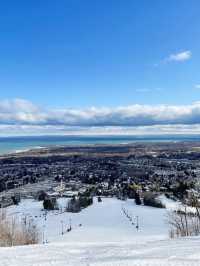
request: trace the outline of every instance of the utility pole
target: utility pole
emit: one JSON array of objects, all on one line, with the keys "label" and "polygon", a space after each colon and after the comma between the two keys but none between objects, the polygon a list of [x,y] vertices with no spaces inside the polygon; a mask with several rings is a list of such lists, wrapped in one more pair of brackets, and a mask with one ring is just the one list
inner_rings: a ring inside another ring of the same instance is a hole
[{"label": "utility pole", "polygon": [[61,233],[63,236],[64,232],[63,221],[61,221]]},{"label": "utility pole", "polygon": [[42,238],[42,243],[45,244],[45,225],[43,225]]},{"label": "utility pole", "polygon": [[71,232],[72,226],[72,222],[70,217],[69,220],[69,228]]},{"label": "utility pole", "polygon": [[139,229],[139,218],[140,217],[136,216],[136,226],[137,232]]},{"label": "utility pole", "polygon": [[47,219],[47,210],[45,210],[44,216],[45,218],[45,222]]}]

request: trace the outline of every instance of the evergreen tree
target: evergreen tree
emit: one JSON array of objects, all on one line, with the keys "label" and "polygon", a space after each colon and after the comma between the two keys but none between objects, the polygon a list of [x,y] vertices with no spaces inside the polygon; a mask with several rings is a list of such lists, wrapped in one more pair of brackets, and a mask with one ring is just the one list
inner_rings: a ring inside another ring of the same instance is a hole
[{"label": "evergreen tree", "polygon": [[45,200],[44,198],[43,205],[44,209],[47,210],[53,210],[57,209],[57,203],[56,198],[46,198]]},{"label": "evergreen tree", "polygon": [[138,192],[136,192],[135,195],[135,201],[136,205],[141,205],[142,202],[141,201],[140,196]]}]

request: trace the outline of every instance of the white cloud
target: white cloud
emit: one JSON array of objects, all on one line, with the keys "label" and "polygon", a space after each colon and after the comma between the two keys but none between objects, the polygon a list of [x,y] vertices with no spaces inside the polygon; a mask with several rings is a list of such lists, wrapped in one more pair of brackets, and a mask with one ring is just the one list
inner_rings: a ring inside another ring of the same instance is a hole
[{"label": "white cloud", "polygon": [[167,124],[175,125],[180,124],[191,125],[200,123],[200,102],[196,102],[190,105],[144,105],[136,104],[128,106],[121,106],[113,108],[101,107],[102,108],[93,107],[82,109],[69,108],[59,109],[47,109],[41,108],[28,101],[21,99],[13,99],[15,100],[0,101],[0,125],[30,126],[47,127],[63,127],[61,126],[70,127],[74,126],[83,127],[107,127],[111,126],[128,127],[162,125],[169,125]]},{"label": "white cloud", "polygon": [[187,51],[184,51],[174,54],[169,55],[166,59],[165,62],[169,62],[173,61],[178,62],[183,62],[188,60],[191,59],[192,55],[192,52],[189,50],[185,50]]},{"label": "white cloud", "polygon": [[141,89],[137,89],[134,91],[141,93],[151,92],[152,90],[148,88],[139,88]]},{"label": "white cloud", "polygon": [[88,136],[99,135],[128,135],[126,136],[133,135],[163,135],[183,134],[187,135],[192,134],[199,134],[200,130],[200,124],[190,125],[174,125],[168,124],[170,125],[161,125],[143,126],[127,127],[115,126],[93,127],[84,127],[72,126],[72,127],[61,125],[63,126],[49,125],[45,125],[41,126],[35,125],[0,125],[0,137],[7,136],[33,136],[46,135],[44,136],[51,135],[82,135]]},{"label": "white cloud", "polygon": [[149,93],[150,91],[150,93],[154,92],[158,92],[162,91],[162,88],[158,87],[154,88],[144,88],[136,89],[135,91],[139,93]]}]

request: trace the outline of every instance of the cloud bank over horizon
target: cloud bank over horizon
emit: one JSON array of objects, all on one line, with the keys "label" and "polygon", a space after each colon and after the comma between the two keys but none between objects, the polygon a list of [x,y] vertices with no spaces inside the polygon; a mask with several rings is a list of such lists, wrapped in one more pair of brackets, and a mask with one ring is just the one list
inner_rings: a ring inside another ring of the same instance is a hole
[{"label": "cloud bank over horizon", "polygon": [[81,109],[72,108],[52,109],[47,109],[36,105],[29,101],[22,99],[13,99],[11,100],[4,100],[0,101],[0,126],[1,134],[5,135],[11,132],[11,134],[33,134],[33,132],[40,134],[44,134],[52,132],[52,134],[73,134],[77,133],[84,134],[117,134],[124,133],[130,134],[155,133],[159,132],[164,133],[172,133],[176,132],[181,133],[198,133],[200,126],[200,101],[189,105],[145,105],[135,104],[128,106],[121,106],[112,108],[104,107],[93,107]]}]

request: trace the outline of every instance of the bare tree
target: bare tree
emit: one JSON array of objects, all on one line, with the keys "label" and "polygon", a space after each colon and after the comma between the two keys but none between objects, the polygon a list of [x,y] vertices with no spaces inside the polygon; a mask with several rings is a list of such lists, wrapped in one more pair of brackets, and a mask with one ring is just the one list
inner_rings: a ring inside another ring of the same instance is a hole
[{"label": "bare tree", "polygon": [[18,219],[15,217],[8,217],[6,213],[7,212],[1,212],[0,217],[0,246],[9,246],[22,245],[35,244],[39,242],[39,232],[33,220],[26,217],[23,219]]},{"label": "bare tree", "polygon": [[182,210],[173,211],[168,213],[167,217],[167,221],[170,226],[169,235],[172,238],[177,237],[190,236],[199,235],[200,231],[200,221],[198,216],[196,213],[192,213],[187,211],[187,207],[185,205],[184,211]]},{"label": "bare tree", "polygon": [[27,219],[27,217],[26,216],[22,224],[22,233],[24,234],[22,234],[24,238],[24,244],[28,245],[29,244],[35,244],[39,242],[39,235],[38,230],[35,224],[33,219]]}]

